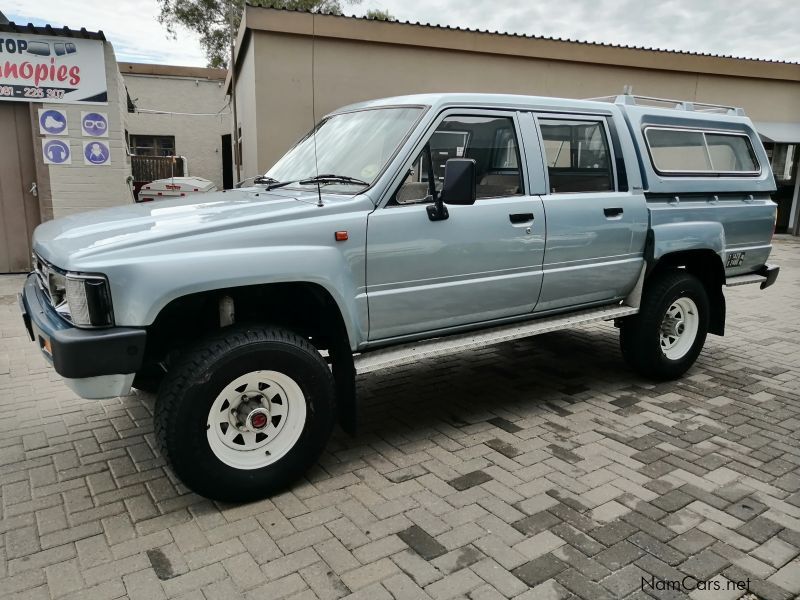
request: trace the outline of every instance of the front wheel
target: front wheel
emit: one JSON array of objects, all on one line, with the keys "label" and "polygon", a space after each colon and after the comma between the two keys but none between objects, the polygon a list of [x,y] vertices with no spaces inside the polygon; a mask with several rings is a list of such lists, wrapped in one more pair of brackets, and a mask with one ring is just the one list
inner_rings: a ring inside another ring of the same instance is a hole
[{"label": "front wheel", "polygon": [[179,478],[192,490],[210,499],[238,502],[260,499],[283,489],[300,476],[318,459],[330,435],[335,419],[335,396],[332,374],[322,357],[306,339],[280,328],[237,328],[207,340],[186,354],[161,385],[155,412],[155,431],[162,452]]},{"label": "front wheel", "polygon": [[623,355],[627,363],[640,374],[656,380],[671,380],[681,376],[693,365],[702,349],[707,335],[709,320],[709,302],[707,293],[702,283],[692,274],[679,270],[658,274],[646,285],[639,313],[634,317],[623,320],[620,329],[620,341]]}]

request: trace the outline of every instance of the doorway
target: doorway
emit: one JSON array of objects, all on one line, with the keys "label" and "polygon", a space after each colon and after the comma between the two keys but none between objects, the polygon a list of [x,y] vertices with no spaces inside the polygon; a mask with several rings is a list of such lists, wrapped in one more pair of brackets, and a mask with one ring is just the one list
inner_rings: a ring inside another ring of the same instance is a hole
[{"label": "doorway", "polygon": [[222,150],[221,154],[222,162],[223,184],[223,189],[231,189],[234,187],[233,176],[232,145],[232,134],[221,135],[222,141]]},{"label": "doorway", "polygon": [[30,107],[27,103],[0,102],[0,129],[3,133],[3,143],[6,149],[0,157],[0,273],[16,273],[31,270],[31,239],[34,228],[41,222],[40,209],[36,184],[36,175]]}]

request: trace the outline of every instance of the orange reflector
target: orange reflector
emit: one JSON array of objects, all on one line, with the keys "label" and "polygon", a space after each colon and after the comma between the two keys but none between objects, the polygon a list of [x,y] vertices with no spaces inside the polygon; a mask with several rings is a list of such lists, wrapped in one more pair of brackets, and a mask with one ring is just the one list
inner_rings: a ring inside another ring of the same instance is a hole
[{"label": "orange reflector", "polygon": [[52,349],[50,339],[40,338],[43,351],[50,356],[52,356]]},{"label": "orange reflector", "polygon": [[348,232],[346,231],[336,231],[335,234],[335,240],[338,241],[347,241],[349,237]]}]

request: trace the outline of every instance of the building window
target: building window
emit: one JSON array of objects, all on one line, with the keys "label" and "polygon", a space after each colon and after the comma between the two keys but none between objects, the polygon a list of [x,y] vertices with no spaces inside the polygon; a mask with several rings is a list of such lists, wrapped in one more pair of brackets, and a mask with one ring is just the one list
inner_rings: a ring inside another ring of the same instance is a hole
[{"label": "building window", "polygon": [[539,123],[547,162],[550,189],[551,193],[570,193],[614,191],[614,182],[607,137],[602,122],[558,119],[539,119]]},{"label": "building window", "polygon": [[175,136],[130,135],[130,149],[132,155],[141,156],[175,156]]},{"label": "building window", "polygon": [[734,174],[759,174],[759,167],[748,136],[741,134],[734,134],[706,131],[647,127],[645,133],[653,165],[659,173],[667,174],[700,175],[729,173]]}]

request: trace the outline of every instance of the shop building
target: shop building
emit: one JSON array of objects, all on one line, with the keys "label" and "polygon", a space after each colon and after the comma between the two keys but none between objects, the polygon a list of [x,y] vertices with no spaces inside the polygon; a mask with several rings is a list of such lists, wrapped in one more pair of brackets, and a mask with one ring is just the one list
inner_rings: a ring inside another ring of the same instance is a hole
[{"label": "shop building", "polygon": [[236,51],[236,96],[242,152],[242,178],[264,172],[324,114],[346,104],[379,97],[430,92],[496,92],[576,98],[588,98],[619,94],[628,85],[639,95],[742,107],[755,123],[770,151],[780,188],[774,199],[779,202],[779,230],[799,230],[797,161],[800,148],[800,64],[609,45],[423,25],[417,23],[391,22],[247,6],[238,36]]},{"label": "shop building", "polygon": [[0,143],[0,273],[25,271],[30,267],[32,229],[44,220],[132,201],[129,184],[130,168],[124,133],[127,104],[125,87],[118,69],[113,48],[102,33],[62,28],[23,26],[0,24],[0,36],[3,52],[0,56],[0,129],[3,133]]}]

